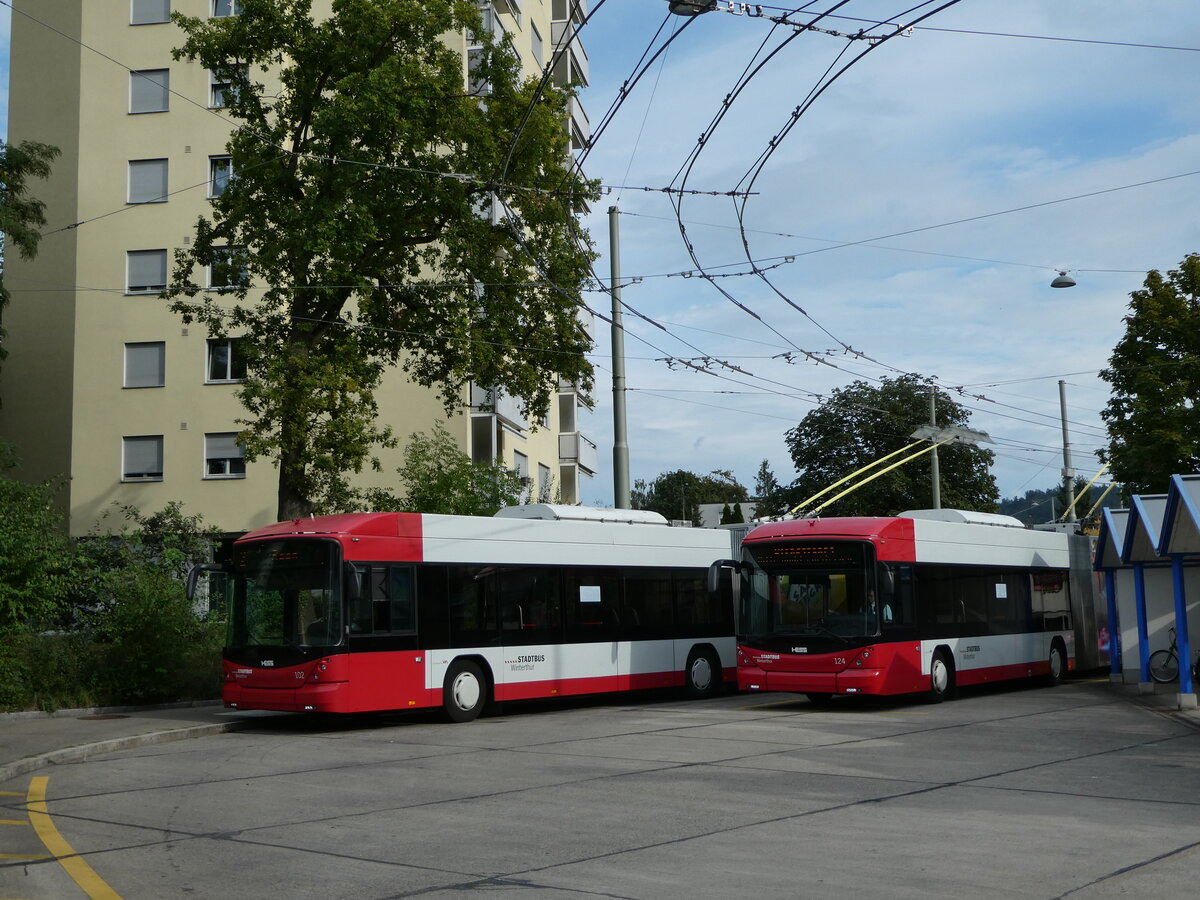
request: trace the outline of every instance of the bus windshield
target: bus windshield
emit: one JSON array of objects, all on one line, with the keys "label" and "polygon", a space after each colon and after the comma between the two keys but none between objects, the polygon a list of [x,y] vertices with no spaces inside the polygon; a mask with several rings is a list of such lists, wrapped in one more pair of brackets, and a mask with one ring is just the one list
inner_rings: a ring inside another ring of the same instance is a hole
[{"label": "bus windshield", "polygon": [[338,645],[343,637],[337,544],[328,540],[293,540],[250,543],[235,550],[230,618],[229,646],[238,648],[285,647],[301,648]]},{"label": "bus windshield", "polygon": [[823,541],[817,542],[747,545],[743,568],[738,633],[742,636],[818,635],[835,639],[865,638],[879,634],[879,615],[875,601],[872,552],[869,543],[856,541]]}]

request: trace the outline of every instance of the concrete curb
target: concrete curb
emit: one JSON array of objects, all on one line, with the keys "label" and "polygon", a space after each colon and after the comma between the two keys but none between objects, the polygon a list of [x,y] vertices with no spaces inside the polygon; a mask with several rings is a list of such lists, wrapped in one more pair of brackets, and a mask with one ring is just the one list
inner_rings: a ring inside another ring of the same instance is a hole
[{"label": "concrete curb", "polygon": [[36,718],[76,718],[87,715],[120,714],[162,710],[203,708],[221,706],[223,702],[219,699],[188,701],[150,705],[98,707],[67,709],[59,709],[51,711],[43,711],[37,710],[0,713],[0,721]]},{"label": "concrete curb", "polygon": [[226,722],[154,731],[84,744],[29,756],[10,763],[0,763],[0,784],[43,767],[84,761],[92,756],[141,747],[215,735],[236,730],[244,726],[243,722]]}]

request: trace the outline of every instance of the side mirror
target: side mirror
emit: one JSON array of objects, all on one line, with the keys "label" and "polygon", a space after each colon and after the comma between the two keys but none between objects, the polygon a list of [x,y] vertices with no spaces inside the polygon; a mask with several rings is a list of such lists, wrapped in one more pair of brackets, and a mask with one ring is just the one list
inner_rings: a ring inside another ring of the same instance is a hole
[{"label": "side mirror", "polygon": [[737,571],[742,568],[742,564],[738,561],[730,559],[723,559],[713,562],[710,566],[707,573],[707,589],[710,594],[714,594],[719,591],[720,585],[721,570],[727,568]]},{"label": "side mirror", "polygon": [[193,566],[188,573],[186,584],[186,597],[190,601],[194,600],[195,595],[200,576],[203,572],[214,572],[225,573],[227,569],[223,565],[215,563],[204,563]]}]

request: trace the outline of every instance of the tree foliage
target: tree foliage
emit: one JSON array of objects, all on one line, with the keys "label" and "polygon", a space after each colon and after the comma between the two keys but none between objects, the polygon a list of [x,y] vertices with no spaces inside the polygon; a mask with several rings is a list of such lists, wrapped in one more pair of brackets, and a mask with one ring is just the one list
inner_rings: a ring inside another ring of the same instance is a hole
[{"label": "tree foliage", "polygon": [[[172,16],[188,37],[175,56],[197,61],[228,85],[226,114],[239,123],[228,144],[234,177],[198,225],[192,247],[178,253],[168,294],[185,321],[200,320],[214,335],[244,335],[248,373],[239,393],[248,414],[240,438],[247,458],[274,457],[279,467],[279,518],[305,514],[345,490],[346,474],[377,464],[376,449],[396,443],[392,429],[378,422],[375,392],[386,369],[399,367],[417,384],[439,388],[448,411],[461,404],[463,387],[470,380],[521,398],[533,418],[545,414],[559,376],[590,386],[592,370],[583,355],[591,343],[577,321],[580,292],[594,254],[574,228],[574,218],[595,195],[595,184],[581,182],[570,166],[565,122],[569,93],[522,79],[513,49],[482,30],[477,5],[459,0],[334,0],[331,16],[316,20],[309,0],[241,0],[237,16],[203,19]],[[470,74],[479,95],[468,94],[463,57],[449,44],[466,29],[478,44]],[[196,273],[214,265],[226,273],[224,291],[202,290]]]},{"label": "tree foliage", "polygon": [[1200,392],[1200,255],[1191,254],[1165,276],[1156,270],[1148,272],[1141,290],[1132,291],[1128,314],[1124,319],[1126,330],[1100,376],[1111,384],[1111,397],[1102,415],[1107,425],[1110,445],[1099,455],[1111,465],[1111,473],[1127,494],[1166,491],[1171,475],[1200,472],[1200,410],[1196,409]]},{"label": "tree foliage", "polygon": [[759,518],[778,516],[789,511],[791,504],[789,500],[789,491],[781,485],[770,467],[768,460],[764,459],[761,463],[756,475],[754,493],[756,505],[755,515]]},{"label": "tree foliage", "polygon": [[0,443],[0,549],[0,635],[44,627],[57,616],[74,586],[76,564],[73,545],[67,536],[61,511],[55,506],[56,482],[30,484],[9,477],[6,473],[17,465],[16,452],[10,444]]},{"label": "tree foliage", "polygon": [[[786,433],[785,439],[799,475],[791,488],[799,503],[862,467],[913,442],[911,436],[918,427],[929,422],[930,385],[913,374],[892,379],[883,378],[877,386],[859,380],[845,388],[834,390],[823,404],[805,416],[797,426]],[[923,455],[878,477],[822,510],[823,515],[892,515],[905,509],[928,508],[932,501],[929,455]],[[994,455],[989,451],[961,444],[945,444],[938,448],[942,507],[994,512],[1000,495],[989,467]],[[939,426],[967,426],[970,413],[941,390],[935,390],[936,420]],[[844,487],[863,482],[874,470],[847,483]],[[839,493],[838,489],[818,499],[814,506]]]},{"label": "tree foliage", "polygon": [[661,474],[649,484],[643,479],[636,480],[631,491],[631,503],[634,508],[658,512],[670,520],[689,520],[696,526],[700,525],[699,505],[713,503],[735,503],[746,502],[749,498],[746,488],[737,481],[732,472],[725,470],[715,470],[706,475],[699,475],[682,469]]},{"label": "tree foliage", "polygon": [[[35,178],[44,179],[49,177],[53,160],[59,156],[59,149],[43,143],[24,141],[11,146],[0,139],[0,315],[8,302],[9,294],[3,283],[4,256],[14,248],[24,258],[32,260],[36,255],[41,235],[39,230],[45,223],[43,202],[29,195],[28,181]],[[0,323],[0,361],[7,357],[4,341],[5,332]]]},{"label": "tree foliage", "polygon": [[406,447],[403,464],[397,472],[405,487],[404,495],[399,496],[384,490],[367,491],[361,505],[368,509],[463,515],[492,516],[499,508],[519,504],[528,489],[517,473],[497,463],[475,463],[459,449],[454,439],[440,421],[429,433],[413,433]]}]

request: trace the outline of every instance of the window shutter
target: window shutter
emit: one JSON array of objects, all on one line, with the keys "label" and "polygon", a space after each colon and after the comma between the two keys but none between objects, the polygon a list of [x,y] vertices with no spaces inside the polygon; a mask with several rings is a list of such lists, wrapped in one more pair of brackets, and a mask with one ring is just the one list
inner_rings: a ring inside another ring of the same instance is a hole
[{"label": "window shutter", "polygon": [[206,435],[206,459],[231,459],[242,458],[244,452],[236,443],[236,433],[217,433]]},{"label": "window shutter", "polygon": [[166,111],[169,106],[169,70],[165,69],[152,70],[130,71],[130,112],[134,113]]},{"label": "window shutter", "polygon": [[161,342],[126,344],[125,367],[125,387],[157,387],[165,385],[165,344]]},{"label": "window shutter", "polygon": [[129,251],[127,255],[128,261],[128,283],[127,288],[129,292],[143,292],[163,290],[166,286],[167,262],[167,250],[153,250]]},{"label": "window shutter", "polygon": [[150,160],[133,160],[129,162],[129,203],[161,202],[167,200],[168,174],[168,159],[152,159]]},{"label": "window shutter", "polygon": [[170,0],[132,0],[131,11],[131,25],[137,25],[163,23],[169,21],[170,7]]},{"label": "window shutter", "polygon": [[124,472],[127,477],[161,476],[163,471],[163,449],[161,435],[150,437],[128,437],[124,439]]}]

